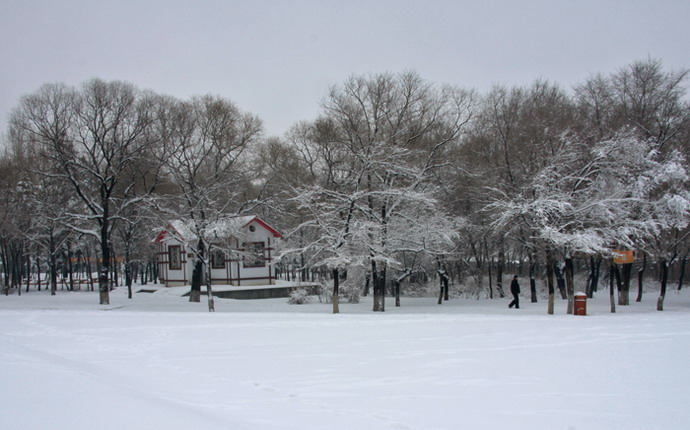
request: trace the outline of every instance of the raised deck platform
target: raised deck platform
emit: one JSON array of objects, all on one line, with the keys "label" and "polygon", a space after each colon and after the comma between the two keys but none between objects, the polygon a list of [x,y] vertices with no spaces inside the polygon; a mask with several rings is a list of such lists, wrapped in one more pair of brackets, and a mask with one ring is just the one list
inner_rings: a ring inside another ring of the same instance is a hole
[{"label": "raised deck platform", "polygon": [[[289,297],[291,292],[298,289],[305,289],[308,295],[319,295],[320,284],[312,283],[297,283],[282,281],[278,281],[277,285],[243,286],[221,285],[212,285],[212,291],[214,297],[244,300],[280,298],[285,298]],[[178,287],[166,287],[159,284],[143,286],[136,291],[138,293],[167,294],[178,295],[182,297],[188,297],[190,293],[190,286]],[[201,289],[201,295],[207,295],[206,286],[202,284]]]},{"label": "raised deck platform", "polygon": [[[253,287],[226,287],[218,289],[213,285],[212,292],[214,297],[242,300],[285,298],[289,297],[291,292],[298,289],[306,289],[309,295],[319,295],[319,286],[316,284],[303,284],[301,285],[280,285]],[[206,288],[202,285],[201,294],[206,295]]]}]

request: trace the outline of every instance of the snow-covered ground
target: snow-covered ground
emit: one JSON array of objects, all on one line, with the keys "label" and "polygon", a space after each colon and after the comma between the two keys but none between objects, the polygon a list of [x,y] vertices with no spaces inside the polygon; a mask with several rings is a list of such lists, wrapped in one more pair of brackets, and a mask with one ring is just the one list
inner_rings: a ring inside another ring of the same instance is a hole
[{"label": "snow-covered ground", "polygon": [[565,315],[565,301],[557,300],[557,315],[547,316],[545,301],[533,305],[523,298],[521,310],[507,309],[508,299],[484,300],[456,299],[439,306],[434,298],[403,298],[403,307],[396,309],[388,298],[386,313],[371,313],[371,300],[365,297],[360,304],[341,304],[341,314],[333,315],[329,304],[288,305],[285,299],[246,301],[216,299],[216,313],[206,313],[206,303],[191,304],[175,289],[139,294],[128,301],[124,287],[112,292],[110,306],[98,306],[97,293],[34,292],[0,299],[0,428],[8,430],[61,429],[225,429],[420,429],[566,429],[686,429],[690,424],[690,409],[687,405],[690,388],[690,293],[669,293],[663,313],[655,310],[656,293],[611,315],[606,290],[588,304],[588,317]]}]

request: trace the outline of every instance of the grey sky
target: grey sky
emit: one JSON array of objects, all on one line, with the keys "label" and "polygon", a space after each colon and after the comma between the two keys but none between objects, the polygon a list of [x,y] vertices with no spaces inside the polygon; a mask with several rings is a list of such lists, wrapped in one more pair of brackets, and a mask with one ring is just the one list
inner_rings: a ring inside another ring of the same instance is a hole
[{"label": "grey sky", "polygon": [[690,0],[617,1],[613,0],[454,1],[354,0],[275,1],[81,0],[0,0],[0,130],[5,131],[9,113],[22,95],[36,91],[42,83],[59,81],[75,85],[93,77],[128,81],[141,88],[185,98],[192,95],[212,93],[231,99],[242,109],[262,117],[268,134],[283,134],[295,121],[314,119],[330,85],[337,84],[353,74],[414,70],[427,80],[486,91],[494,84],[527,85],[539,77],[555,81],[568,88],[597,72],[609,73],[633,61],[650,57],[662,60],[667,69],[690,68]]}]

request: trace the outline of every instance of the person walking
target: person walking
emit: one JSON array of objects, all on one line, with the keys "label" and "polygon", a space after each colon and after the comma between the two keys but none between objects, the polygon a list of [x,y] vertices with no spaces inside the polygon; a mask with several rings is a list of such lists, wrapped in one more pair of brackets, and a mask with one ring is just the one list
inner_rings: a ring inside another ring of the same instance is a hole
[{"label": "person walking", "polygon": [[519,301],[520,287],[518,281],[518,277],[519,276],[515,275],[511,283],[510,289],[513,296],[513,301],[509,304],[509,308],[512,308],[514,305],[516,309],[519,309]]}]

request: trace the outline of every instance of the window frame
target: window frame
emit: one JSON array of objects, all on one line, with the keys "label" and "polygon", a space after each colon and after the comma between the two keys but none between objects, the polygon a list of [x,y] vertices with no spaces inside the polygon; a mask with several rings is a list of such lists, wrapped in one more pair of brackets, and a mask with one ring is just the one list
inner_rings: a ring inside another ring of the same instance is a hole
[{"label": "window frame", "polygon": [[[243,268],[262,268],[266,267],[266,257],[265,253],[266,245],[262,240],[257,242],[244,242],[243,245],[244,254],[242,259],[243,261]],[[247,258],[249,253],[255,254],[256,258],[250,263]]]},{"label": "window frame", "polygon": [[[221,248],[217,246],[212,245],[211,250],[211,269],[226,269],[226,255],[225,251]],[[220,256],[220,260],[219,259]],[[220,265],[219,262],[220,261]]]},{"label": "window frame", "polygon": [[168,264],[170,270],[182,270],[182,247],[179,245],[168,245]]}]

